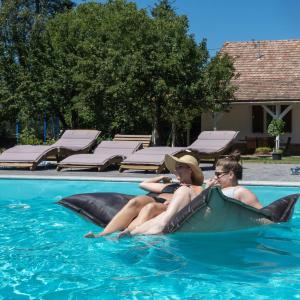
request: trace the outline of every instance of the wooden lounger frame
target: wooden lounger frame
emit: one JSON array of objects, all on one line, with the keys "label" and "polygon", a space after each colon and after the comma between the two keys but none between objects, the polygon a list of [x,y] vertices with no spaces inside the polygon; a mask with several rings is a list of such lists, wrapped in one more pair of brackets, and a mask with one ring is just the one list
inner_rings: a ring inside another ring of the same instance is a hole
[{"label": "wooden lounger frame", "polygon": [[52,161],[54,157],[57,157],[57,149],[55,148],[51,149],[49,149],[49,151],[40,156],[37,160],[33,161],[23,162],[11,161],[4,162],[0,162],[0,166],[2,167],[6,167],[25,168],[29,168],[30,171],[34,171],[37,167],[40,162],[49,158],[50,158]]},{"label": "wooden lounger frame", "polygon": [[[119,172],[122,172],[126,170],[141,170],[153,172],[153,171],[157,174],[159,174],[165,171],[166,171],[166,166],[164,162],[160,165],[143,164],[125,163],[121,163],[119,170]],[[188,152],[185,150],[173,154],[173,156],[178,157],[178,158],[183,156],[184,155],[189,154],[193,155],[194,154],[190,151]]]},{"label": "wooden lounger frame", "polygon": [[[202,153],[192,150],[187,149],[174,154],[174,156],[178,157],[178,158],[184,155],[191,155],[195,157],[198,161],[200,164],[201,162],[208,163],[212,163],[214,168],[219,158],[225,157],[224,153],[228,151],[229,148],[230,150],[231,145],[228,145],[228,147],[222,151],[213,153],[205,154],[207,153]],[[153,171],[158,174],[163,173],[166,169],[166,167],[164,163],[161,165],[155,165],[127,163],[121,163],[119,170],[119,172],[122,172],[126,170],[136,170]]]},{"label": "wooden lounger frame", "polygon": [[165,164],[164,163],[161,165],[146,165],[138,164],[140,165],[130,164],[125,164],[121,163],[121,165],[119,169],[119,172],[122,172],[126,170],[138,170],[149,171],[153,171],[157,174],[159,174],[163,172],[166,168]]},{"label": "wooden lounger frame", "polygon": [[57,171],[59,171],[64,168],[70,168],[70,169],[74,168],[79,169],[77,168],[86,169],[97,169],[99,172],[102,171],[108,167],[112,165],[119,165],[124,158],[121,156],[117,156],[108,160],[103,164],[99,165],[95,164],[69,164],[71,163],[65,164],[61,164],[57,166]]},{"label": "wooden lounger frame", "polygon": [[151,143],[152,135],[130,135],[116,134],[113,139],[113,141],[134,141],[141,142],[143,146],[143,148],[145,148],[149,147]]},{"label": "wooden lounger frame", "polygon": [[[89,153],[94,147],[97,142],[96,138],[95,140],[91,141],[86,147],[79,150],[72,150],[68,148],[64,147],[57,147],[51,148],[46,152],[41,155],[37,160],[33,161],[24,162],[10,161],[4,162],[0,162],[0,167],[6,167],[25,168],[29,168],[30,171],[34,171],[37,167],[40,162],[46,160],[54,161],[58,162],[62,160],[66,157],[73,154],[78,154]],[[101,133],[101,131],[100,130],[98,137]]]},{"label": "wooden lounger frame", "polygon": [[[57,167],[57,171],[61,171],[64,168],[71,168],[92,169],[97,169],[99,172],[102,171],[108,167],[112,165],[120,165],[124,158],[124,157],[118,155],[114,157],[113,157],[105,162],[104,164],[73,164],[69,163],[63,164],[59,164]],[[152,135],[132,135],[116,134],[113,139],[113,141],[127,141],[138,142],[142,143],[139,149],[147,147],[151,144],[151,141]]]}]

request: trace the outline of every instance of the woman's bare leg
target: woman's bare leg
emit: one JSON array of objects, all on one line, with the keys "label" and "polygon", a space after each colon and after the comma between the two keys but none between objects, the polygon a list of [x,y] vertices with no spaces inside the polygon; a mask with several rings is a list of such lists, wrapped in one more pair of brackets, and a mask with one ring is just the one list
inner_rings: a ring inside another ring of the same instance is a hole
[{"label": "woman's bare leg", "polygon": [[138,216],[129,224],[127,228],[122,231],[119,235],[119,239],[120,238],[128,234],[138,226],[164,212],[167,208],[167,206],[163,204],[159,203],[150,203],[148,204],[142,208]]},{"label": "woman's bare leg", "polygon": [[138,215],[128,226],[129,231],[133,230],[136,227],[153,218],[165,211],[167,208],[167,206],[161,203],[149,203],[143,207]]},{"label": "woman's bare leg", "polygon": [[105,228],[99,235],[102,236],[112,233],[119,230],[122,230],[128,226],[132,221],[139,213],[143,207],[149,203],[154,202],[154,198],[144,195],[142,196],[138,196],[130,200],[129,201],[113,218]]},{"label": "woman's bare leg", "polygon": [[158,215],[132,230],[130,234],[157,234],[162,233],[162,231],[171,218],[180,210],[186,205],[190,202],[193,196],[189,187],[181,186],[175,193],[173,198],[167,208],[167,210]]}]

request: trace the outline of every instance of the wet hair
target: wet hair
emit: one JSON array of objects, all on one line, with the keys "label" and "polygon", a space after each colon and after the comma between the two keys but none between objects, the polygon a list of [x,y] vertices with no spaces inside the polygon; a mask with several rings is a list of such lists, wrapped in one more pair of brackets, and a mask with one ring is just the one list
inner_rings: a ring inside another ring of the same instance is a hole
[{"label": "wet hair", "polygon": [[235,153],[220,159],[217,161],[216,166],[217,166],[221,167],[224,172],[228,172],[232,171],[238,180],[241,179],[242,179],[242,175],[243,171],[241,164],[239,163],[240,155]]}]

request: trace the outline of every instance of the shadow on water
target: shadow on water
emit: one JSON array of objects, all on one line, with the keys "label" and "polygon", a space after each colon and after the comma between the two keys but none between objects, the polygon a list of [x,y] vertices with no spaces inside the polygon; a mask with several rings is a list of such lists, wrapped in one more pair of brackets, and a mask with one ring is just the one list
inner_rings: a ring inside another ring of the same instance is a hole
[{"label": "shadow on water", "polygon": [[248,272],[264,273],[281,272],[287,269],[294,268],[300,265],[300,239],[298,234],[292,230],[291,224],[275,224],[275,225],[260,227],[248,230],[244,230],[233,232],[204,234],[198,233],[179,233],[166,236],[158,236],[152,237],[138,236],[115,241],[112,253],[114,260],[118,260],[122,265],[154,269],[160,272],[179,272],[183,271],[191,274],[206,270],[215,271],[217,275],[220,268],[225,269],[236,270],[238,275],[241,272]]}]

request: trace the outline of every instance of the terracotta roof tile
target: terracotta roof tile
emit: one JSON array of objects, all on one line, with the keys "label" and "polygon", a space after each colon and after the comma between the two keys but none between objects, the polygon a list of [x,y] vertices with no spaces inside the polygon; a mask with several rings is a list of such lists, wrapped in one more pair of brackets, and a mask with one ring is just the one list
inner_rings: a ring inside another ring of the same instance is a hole
[{"label": "terracotta roof tile", "polygon": [[275,40],[273,41],[230,42],[225,43],[221,51],[229,54],[234,60],[234,65],[239,77],[233,81],[239,88],[235,95],[237,101],[251,101],[255,100],[259,101],[282,100],[296,100],[300,101],[300,40]]}]

